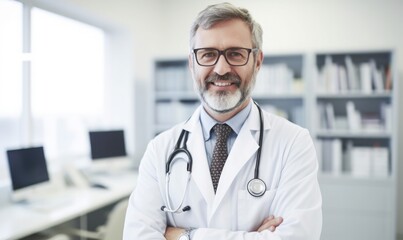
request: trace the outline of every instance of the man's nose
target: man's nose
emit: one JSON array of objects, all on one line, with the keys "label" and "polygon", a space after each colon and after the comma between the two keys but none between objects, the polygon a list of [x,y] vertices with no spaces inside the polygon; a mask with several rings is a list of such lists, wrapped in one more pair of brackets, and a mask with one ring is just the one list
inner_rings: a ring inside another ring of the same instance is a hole
[{"label": "man's nose", "polygon": [[214,67],[214,72],[218,73],[217,74],[222,76],[231,71],[231,67],[226,60],[224,55],[220,55],[218,60],[215,66]]}]

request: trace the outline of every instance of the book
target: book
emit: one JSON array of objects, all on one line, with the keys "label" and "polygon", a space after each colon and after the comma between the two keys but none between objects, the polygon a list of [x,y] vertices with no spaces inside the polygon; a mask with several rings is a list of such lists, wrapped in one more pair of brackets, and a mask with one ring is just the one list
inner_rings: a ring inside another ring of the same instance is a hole
[{"label": "book", "polygon": [[362,177],[369,177],[371,174],[371,147],[358,147],[354,146],[351,150],[351,157],[350,162],[351,160],[351,173],[353,176]]},{"label": "book", "polygon": [[349,129],[353,131],[357,131],[361,130],[361,114],[355,109],[355,105],[354,102],[350,101],[349,100],[346,104],[347,119],[348,123]]},{"label": "book", "polygon": [[361,91],[364,93],[370,93],[372,92],[372,88],[371,67],[370,63],[361,63],[360,66],[360,73],[361,87]]},{"label": "book", "polygon": [[333,139],[331,140],[332,152],[332,174],[336,175],[340,175],[342,172],[342,155],[343,157],[342,148],[342,141],[339,139]]},{"label": "book", "polygon": [[325,108],[326,112],[326,123],[327,129],[329,129],[331,130],[335,128],[335,116],[333,104],[329,103],[327,103]]},{"label": "book", "polygon": [[347,74],[347,78],[348,82],[349,90],[354,91],[358,90],[360,87],[357,69],[352,60],[350,56],[346,56],[345,59],[346,70]]},{"label": "book", "polygon": [[384,147],[374,147],[370,150],[372,151],[372,175],[375,177],[387,177],[389,174],[389,164],[388,166],[389,153],[388,148]]},{"label": "book", "polygon": [[372,59],[370,61],[371,72],[373,85],[376,92],[382,92],[384,89],[384,82],[381,70],[378,70],[376,66],[376,62]]}]

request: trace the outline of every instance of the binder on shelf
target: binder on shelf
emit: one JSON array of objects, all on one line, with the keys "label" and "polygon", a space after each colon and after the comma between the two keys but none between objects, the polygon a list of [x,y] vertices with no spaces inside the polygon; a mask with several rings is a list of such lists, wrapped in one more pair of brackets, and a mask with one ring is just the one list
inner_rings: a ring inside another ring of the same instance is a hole
[{"label": "binder on shelf", "polygon": [[360,71],[361,87],[361,91],[364,93],[371,93],[372,91],[372,84],[371,71],[371,67],[370,63],[364,63],[360,64]]},{"label": "binder on shelf", "polygon": [[358,71],[352,60],[350,56],[346,56],[345,59],[345,63],[347,71],[347,75],[348,85],[350,90],[355,91],[359,89],[360,87],[358,73]]},{"label": "binder on shelf", "polygon": [[389,166],[388,162],[389,156],[389,152],[387,147],[377,147],[379,146],[372,147],[368,147],[354,146],[351,150],[351,173],[353,176],[364,177],[388,177],[389,173]]},{"label": "binder on shelf", "polygon": [[389,153],[388,148],[384,147],[373,147],[372,150],[372,175],[376,177],[387,177],[389,174],[389,163],[388,165]]},{"label": "binder on shelf", "polygon": [[382,71],[377,69],[375,60],[371,59],[370,62],[372,78],[372,83],[376,92],[383,92],[385,83],[384,82]]},{"label": "binder on shelf", "polygon": [[333,130],[334,128],[335,130],[335,116],[333,104],[329,103],[327,103],[325,109],[326,107],[326,123],[327,129]]},{"label": "binder on shelf", "polygon": [[347,101],[346,106],[347,117],[349,129],[353,131],[356,131],[361,130],[361,114],[355,109],[355,105],[354,102],[350,101]]},{"label": "binder on shelf", "polygon": [[342,155],[343,157],[342,150],[342,141],[339,139],[333,139],[332,141],[331,139],[332,151],[332,173],[335,175],[340,175],[342,172]]},{"label": "binder on shelf", "polygon": [[339,90],[342,92],[347,92],[349,88],[348,81],[347,72],[345,67],[343,66],[338,66],[338,70],[339,82]]},{"label": "binder on shelf", "polygon": [[392,75],[390,67],[387,67],[385,75],[386,80],[385,81],[385,89],[387,90],[391,90],[393,85],[392,79]]},{"label": "binder on shelf", "polygon": [[384,128],[387,132],[391,132],[392,130],[392,108],[391,104],[383,103],[381,105],[380,114],[381,112],[381,117]]},{"label": "binder on shelf", "polygon": [[351,173],[353,176],[360,177],[369,177],[371,174],[371,148],[369,147],[353,147],[351,150],[351,160],[350,158],[351,164]]},{"label": "binder on shelf", "polygon": [[321,168],[323,172],[338,176],[342,174],[343,170],[343,156],[342,143],[341,139],[322,139],[317,141],[317,145],[320,149],[318,152],[318,157],[320,160],[321,164]]}]

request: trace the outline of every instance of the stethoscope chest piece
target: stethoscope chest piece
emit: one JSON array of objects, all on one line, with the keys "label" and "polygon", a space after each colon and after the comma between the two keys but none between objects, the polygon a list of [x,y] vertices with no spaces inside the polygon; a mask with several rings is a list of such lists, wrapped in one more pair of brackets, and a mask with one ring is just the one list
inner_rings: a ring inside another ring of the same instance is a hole
[{"label": "stethoscope chest piece", "polygon": [[266,186],[264,182],[264,181],[259,178],[254,178],[249,181],[247,185],[247,189],[250,194],[255,197],[259,197],[263,196],[266,191]]}]

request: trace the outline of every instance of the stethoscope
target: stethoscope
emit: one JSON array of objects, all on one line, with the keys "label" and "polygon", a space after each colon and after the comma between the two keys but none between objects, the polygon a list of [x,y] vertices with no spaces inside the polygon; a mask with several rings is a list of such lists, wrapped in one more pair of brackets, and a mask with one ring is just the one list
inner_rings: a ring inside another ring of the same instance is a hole
[{"label": "stethoscope", "polygon": [[[161,209],[162,211],[174,213],[180,213],[185,212],[191,210],[191,207],[189,206],[182,207],[188,188],[190,180],[192,169],[192,164],[193,162],[191,153],[188,151],[186,143],[188,138],[189,132],[183,129],[181,133],[175,146],[174,151],[170,155],[166,164],[166,177],[165,186],[166,190],[165,197],[167,206],[162,206]],[[175,207],[171,206],[169,186],[171,170],[171,165],[179,158],[175,159],[175,158],[179,153],[184,153],[187,158],[186,168],[187,174],[187,180],[183,195],[179,204]],[[247,189],[250,194],[254,197],[259,197],[263,196],[266,191],[266,185],[263,180],[259,178],[259,169],[261,153],[261,149],[263,138],[263,133],[264,125],[263,120],[262,111],[259,105],[255,102],[254,102],[258,109],[259,113],[260,121],[259,146],[256,157],[255,169],[254,174],[254,178],[250,180],[247,184]],[[182,142],[183,142],[183,146],[181,147]]]}]

